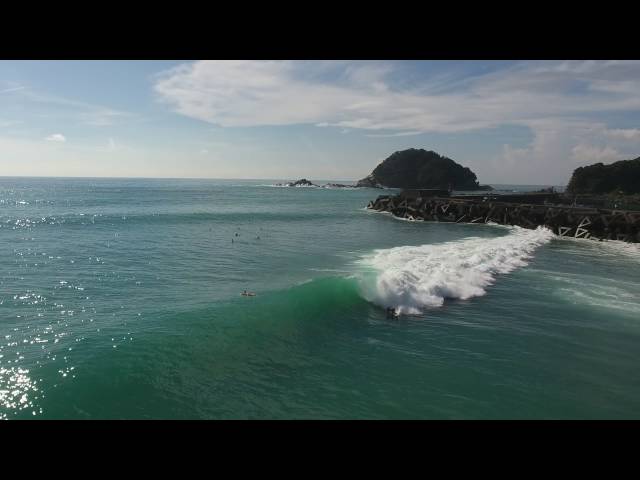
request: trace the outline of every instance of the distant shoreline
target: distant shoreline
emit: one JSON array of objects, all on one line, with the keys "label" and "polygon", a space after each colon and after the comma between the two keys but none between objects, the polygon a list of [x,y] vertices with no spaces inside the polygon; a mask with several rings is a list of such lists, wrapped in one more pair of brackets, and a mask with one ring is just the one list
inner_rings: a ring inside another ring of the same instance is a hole
[{"label": "distant shoreline", "polygon": [[[117,176],[113,177],[107,176],[49,176],[27,175],[0,175],[0,179],[58,179],[63,180],[67,179],[102,180],[191,180],[202,181],[207,180],[230,181],[264,181],[283,182],[292,181],[291,178],[282,177],[280,178],[236,178],[214,177],[158,177],[136,176]],[[497,190],[500,187],[518,187],[547,188],[551,187],[564,189],[567,185],[543,184],[525,184],[511,183],[507,184],[495,183],[485,183]],[[309,178],[313,182],[342,183],[351,183],[355,185],[359,180],[354,179],[350,179]]]}]

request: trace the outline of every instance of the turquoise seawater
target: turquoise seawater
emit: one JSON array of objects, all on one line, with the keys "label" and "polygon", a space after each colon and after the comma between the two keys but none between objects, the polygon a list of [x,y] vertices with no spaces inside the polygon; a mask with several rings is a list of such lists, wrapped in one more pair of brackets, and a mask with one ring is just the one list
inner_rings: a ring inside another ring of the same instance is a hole
[{"label": "turquoise seawater", "polygon": [[[272,187],[268,181],[0,178],[0,419],[105,419],[128,418],[193,419],[278,419],[289,418],[356,419],[640,418],[640,251],[637,246],[555,238],[546,232],[496,226],[406,222],[364,208],[380,191]],[[384,308],[391,306],[402,312],[398,320],[388,319]],[[239,295],[244,289],[257,293],[254,298]]]}]

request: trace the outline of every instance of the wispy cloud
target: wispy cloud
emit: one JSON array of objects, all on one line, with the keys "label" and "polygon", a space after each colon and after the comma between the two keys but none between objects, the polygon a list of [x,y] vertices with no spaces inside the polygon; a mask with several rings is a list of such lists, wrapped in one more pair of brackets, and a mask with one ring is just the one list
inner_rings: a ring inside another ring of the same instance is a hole
[{"label": "wispy cloud", "polygon": [[1,90],[0,89],[0,94],[6,93],[23,90],[26,87],[22,86],[18,86],[16,87],[9,88]]},{"label": "wispy cloud", "polygon": [[375,130],[379,129],[430,132],[452,132],[492,128],[506,124],[528,125],[537,120],[556,117],[582,115],[605,111],[627,111],[640,109],[640,62],[524,62],[489,74],[473,76],[456,89],[433,94],[418,88],[395,88],[388,78],[396,67],[394,63],[371,64],[359,62],[347,62],[337,65],[343,72],[331,81],[313,73],[316,68],[312,62],[230,61],[202,61],[178,66],[158,78],[154,87],[160,98],[178,113],[222,126],[286,125],[303,123]]},{"label": "wispy cloud", "polygon": [[385,134],[365,134],[366,137],[382,137],[380,138],[389,137],[394,137],[413,136],[422,134],[424,132],[418,131],[409,131],[407,132],[400,132]]},{"label": "wispy cloud", "polygon": [[607,136],[612,138],[628,140],[633,141],[640,141],[640,129],[611,129],[604,132]]},{"label": "wispy cloud", "polygon": [[45,140],[51,142],[55,142],[62,143],[66,142],[66,140],[65,136],[59,133],[55,133],[57,134],[52,134],[46,137]]},{"label": "wispy cloud", "polygon": [[134,114],[104,106],[85,102],[35,90],[22,86],[6,90],[7,91],[18,91],[19,95],[16,101],[20,101],[23,105],[29,104],[41,110],[45,108],[49,111],[53,110],[53,115],[60,119],[66,118],[82,124],[94,126],[109,126],[115,124],[118,120],[135,116]]},{"label": "wispy cloud", "polygon": [[18,125],[24,123],[23,121],[15,120],[1,120],[0,118],[0,127],[6,127]]},{"label": "wispy cloud", "polygon": [[614,148],[610,146],[605,146],[601,147],[585,144],[579,144],[571,149],[573,158],[583,163],[607,162],[620,159],[620,153]]},{"label": "wispy cloud", "polygon": [[598,162],[608,162],[639,157],[640,139],[629,139],[633,129],[618,129],[625,133],[615,132],[612,136],[612,130],[608,129],[604,123],[595,121],[574,119],[549,119],[532,123],[533,138],[529,145],[522,147],[514,147],[508,144],[504,145],[501,153],[489,161],[494,178],[498,178],[502,183],[512,183],[516,181],[523,183],[544,183],[553,181],[559,184],[568,181],[572,172],[576,167]]}]

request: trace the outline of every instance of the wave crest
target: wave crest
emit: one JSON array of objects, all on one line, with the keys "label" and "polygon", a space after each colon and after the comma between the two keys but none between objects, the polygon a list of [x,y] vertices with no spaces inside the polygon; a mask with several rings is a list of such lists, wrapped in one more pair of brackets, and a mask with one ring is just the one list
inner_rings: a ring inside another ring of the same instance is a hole
[{"label": "wave crest", "polygon": [[408,246],[379,250],[363,258],[360,263],[373,269],[376,274],[372,281],[362,283],[364,298],[382,307],[394,306],[399,313],[418,314],[426,307],[437,307],[442,305],[445,299],[465,299],[485,295],[487,286],[493,283],[497,274],[504,274],[527,265],[527,261],[538,247],[549,242],[555,236],[550,230],[540,227],[534,231],[513,226],[508,235],[490,239],[473,237],[436,245]]}]

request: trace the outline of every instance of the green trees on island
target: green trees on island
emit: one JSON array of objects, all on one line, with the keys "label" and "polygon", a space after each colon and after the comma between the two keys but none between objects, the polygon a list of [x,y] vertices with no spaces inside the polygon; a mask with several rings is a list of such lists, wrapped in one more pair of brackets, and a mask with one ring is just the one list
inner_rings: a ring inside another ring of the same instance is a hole
[{"label": "green trees on island", "polygon": [[491,189],[479,185],[475,174],[468,168],[462,166],[451,159],[440,155],[433,151],[412,148],[394,153],[377,166],[369,176],[359,181],[357,186],[374,187],[384,187],[414,189],[446,189],[451,186],[454,190],[468,190]]},{"label": "green trees on island", "polygon": [[[451,187],[454,190],[491,190],[491,187],[480,185],[474,172],[451,159],[432,151],[413,148],[395,152],[378,165],[369,176],[357,182],[358,187],[381,187],[411,189],[447,189]],[[599,163],[575,169],[566,190],[570,194],[599,194],[634,195],[640,194],[640,157],[632,160],[622,160],[607,165]]]},{"label": "green trees on island", "polygon": [[567,192],[575,194],[597,194],[620,193],[628,195],[640,193],[640,157],[632,160],[622,160],[606,165],[599,163],[575,169],[567,188]]}]

